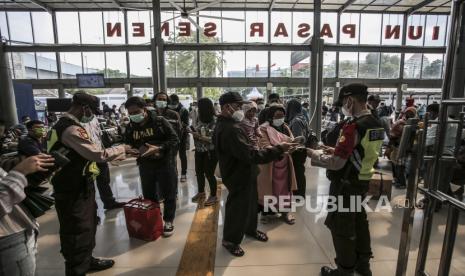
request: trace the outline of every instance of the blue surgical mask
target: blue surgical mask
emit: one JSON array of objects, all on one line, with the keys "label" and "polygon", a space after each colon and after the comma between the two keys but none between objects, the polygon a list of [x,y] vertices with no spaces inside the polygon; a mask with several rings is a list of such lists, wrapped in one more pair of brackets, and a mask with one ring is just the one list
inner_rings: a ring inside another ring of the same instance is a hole
[{"label": "blue surgical mask", "polygon": [[90,117],[83,115],[80,121],[80,122],[85,124],[88,123],[89,123],[93,120],[94,116],[95,115],[91,115]]},{"label": "blue surgical mask", "polygon": [[169,108],[173,110],[177,108],[179,106],[176,104],[171,104],[173,105],[168,105]]},{"label": "blue surgical mask", "polygon": [[135,123],[139,123],[143,121],[145,118],[144,113],[138,113],[140,114],[130,115],[129,116],[130,120]]},{"label": "blue surgical mask", "polygon": [[166,108],[167,106],[167,102],[165,101],[156,101],[155,103],[157,108]]}]

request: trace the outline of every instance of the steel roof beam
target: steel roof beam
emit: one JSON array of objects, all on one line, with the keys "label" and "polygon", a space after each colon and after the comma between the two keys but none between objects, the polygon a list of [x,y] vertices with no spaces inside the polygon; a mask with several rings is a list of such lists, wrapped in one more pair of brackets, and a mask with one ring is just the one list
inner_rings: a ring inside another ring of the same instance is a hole
[{"label": "steel roof beam", "polygon": [[271,4],[270,2],[269,11],[271,12],[273,10],[276,0],[272,0]]},{"label": "steel roof beam", "polygon": [[436,0],[426,0],[414,6],[406,11],[406,15],[408,16],[412,14],[416,11],[430,4]]},{"label": "steel roof beam", "polygon": [[353,4],[356,0],[347,0],[349,1],[345,2],[341,8],[339,8],[338,13],[339,14],[340,14],[346,10],[349,6]]},{"label": "steel roof beam", "polygon": [[50,6],[38,0],[28,0],[32,3],[38,6],[48,12],[51,13],[53,10]]}]

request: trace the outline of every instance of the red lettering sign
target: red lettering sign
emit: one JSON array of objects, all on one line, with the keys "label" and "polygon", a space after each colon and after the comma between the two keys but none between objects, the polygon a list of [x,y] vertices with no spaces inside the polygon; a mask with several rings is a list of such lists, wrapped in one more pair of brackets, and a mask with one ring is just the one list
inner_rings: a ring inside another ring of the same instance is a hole
[{"label": "red lettering sign", "polygon": [[217,35],[217,34],[216,30],[217,26],[216,24],[212,22],[207,22],[209,23],[205,23],[204,28],[204,35],[207,37],[213,37]]},{"label": "red lettering sign", "polygon": [[408,35],[409,39],[413,40],[417,40],[421,38],[422,37],[423,27],[421,26],[417,26],[416,29],[417,33],[415,35],[415,27],[413,26],[409,26],[408,33]]},{"label": "red lettering sign", "polygon": [[355,38],[356,25],[354,24],[347,24],[342,27],[342,33],[347,34],[351,35],[350,36],[350,38]]},{"label": "red lettering sign", "polygon": [[115,23],[115,24],[112,28],[112,23],[106,23],[107,30],[106,35],[107,33],[107,37],[112,37],[116,34],[117,37],[121,37],[122,30],[121,25],[121,23]]},{"label": "red lettering sign", "polygon": [[306,23],[302,23],[298,25],[298,34],[297,32],[298,37],[302,38],[306,38],[310,36],[310,25]]},{"label": "red lettering sign", "polygon": [[169,36],[169,22],[164,22],[161,27],[161,30],[160,30],[163,35],[167,37]]},{"label": "red lettering sign", "polygon": [[191,24],[188,22],[180,22],[178,23],[179,31],[179,36],[190,36],[191,34]]},{"label": "red lettering sign", "polygon": [[144,23],[132,23],[133,29],[133,36],[136,37],[143,37],[145,36],[145,32]]},{"label": "red lettering sign", "polygon": [[250,26],[250,37],[255,37],[255,34],[258,33],[258,37],[263,37],[263,23],[251,23]]},{"label": "red lettering sign", "polygon": [[333,36],[331,28],[329,24],[323,24],[320,34],[320,37],[327,36],[329,38],[333,38]]},{"label": "red lettering sign", "polygon": [[288,37],[288,33],[284,24],[285,23],[279,23],[277,26],[277,27],[274,34],[275,37],[283,36],[284,37]]},{"label": "red lettering sign", "polygon": [[400,25],[395,25],[393,29],[392,26],[393,25],[387,25],[385,31],[385,39],[392,39],[393,36],[395,40],[396,39],[399,39],[400,35]]},{"label": "red lettering sign", "polygon": [[440,27],[438,26],[437,26],[433,27],[432,41],[433,40],[438,40],[439,38],[439,33]]}]

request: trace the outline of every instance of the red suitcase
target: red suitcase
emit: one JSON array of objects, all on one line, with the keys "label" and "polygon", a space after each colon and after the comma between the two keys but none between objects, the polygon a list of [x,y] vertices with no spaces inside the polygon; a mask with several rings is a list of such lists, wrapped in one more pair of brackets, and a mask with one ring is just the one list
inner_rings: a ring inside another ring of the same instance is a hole
[{"label": "red suitcase", "polygon": [[124,206],[124,210],[127,228],[129,236],[135,238],[147,241],[153,241],[157,239],[162,235],[163,231],[163,223],[160,210],[159,204],[150,200],[141,198],[137,198],[130,201]]}]

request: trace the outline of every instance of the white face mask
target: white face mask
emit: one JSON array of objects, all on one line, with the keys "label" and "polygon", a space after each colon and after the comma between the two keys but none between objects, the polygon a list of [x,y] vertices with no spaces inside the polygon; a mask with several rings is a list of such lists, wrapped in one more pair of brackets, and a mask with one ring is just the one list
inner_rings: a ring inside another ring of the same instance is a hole
[{"label": "white face mask", "polygon": [[238,122],[241,122],[244,118],[245,117],[244,112],[243,110],[238,110],[234,112],[232,116],[233,119]]},{"label": "white face mask", "polygon": [[261,110],[265,109],[265,105],[263,104],[259,104],[258,107],[259,110]]},{"label": "white face mask", "polygon": [[352,105],[350,109],[348,106],[349,101],[347,101],[346,104],[344,104],[342,108],[342,114],[343,112],[344,116],[351,117],[353,115],[352,112]]},{"label": "white face mask", "polygon": [[284,120],[286,119],[282,118],[280,119],[273,119],[273,124],[275,127],[279,127],[283,125],[284,124]]}]

